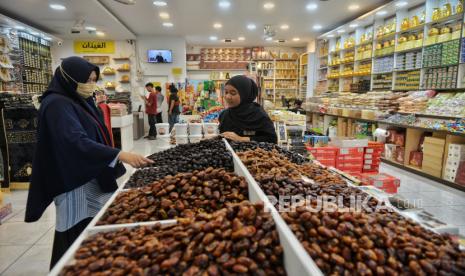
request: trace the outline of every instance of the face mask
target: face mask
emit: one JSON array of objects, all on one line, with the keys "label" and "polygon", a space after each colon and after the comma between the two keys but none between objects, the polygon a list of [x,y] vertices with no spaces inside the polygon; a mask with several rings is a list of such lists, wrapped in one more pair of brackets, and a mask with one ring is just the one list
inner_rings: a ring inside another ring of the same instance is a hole
[{"label": "face mask", "polygon": [[62,74],[62,75],[69,83],[68,78],[72,80],[73,82],[77,84],[76,92],[83,98],[86,99],[92,96],[93,96],[94,92],[98,90],[96,83],[81,83],[76,81],[70,76],[65,72],[61,65],[60,66],[60,70]]}]

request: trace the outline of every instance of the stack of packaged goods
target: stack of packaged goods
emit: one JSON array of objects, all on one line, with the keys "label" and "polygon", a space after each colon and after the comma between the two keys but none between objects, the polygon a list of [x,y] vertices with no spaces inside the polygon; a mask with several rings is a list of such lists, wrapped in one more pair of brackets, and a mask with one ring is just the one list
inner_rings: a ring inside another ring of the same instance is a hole
[{"label": "stack of packaged goods", "polygon": [[367,96],[376,95],[376,102],[375,106],[378,110],[387,112],[396,111],[398,110],[399,106],[399,104],[398,99],[399,99],[405,96],[405,94],[403,93],[395,93],[388,91],[390,92],[371,92],[367,93]]},{"label": "stack of packaged goods", "polygon": [[379,172],[379,168],[381,161],[381,156],[384,152],[384,143],[373,142],[369,141],[371,142],[368,142],[368,146],[364,149],[364,156],[363,173],[377,173]]},{"label": "stack of packaged goods", "polygon": [[458,184],[465,185],[465,144],[450,144],[448,150],[448,154],[443,178],[448,181],[457,183]]},{"label": "stack of packaged goods", "polygon": [[429,100],[428,104],[428,108],[426,110],[427,114],[447,116],[460,117],[460,118],[465,117],[465,93],[442,93]]},{"label": "stack of packaged goods", "polygon": [[387,138],[387,142],[385,145],[385,158],[392,161],[403,164],[404,163],[405,145],[405,132],[398,131],[394,130],[389,130],[389,135]]},{"label": "stack of packaged goods", "polygon": [[445,139],[433,137],[425,137],[423,148],[423,153],[422,170],[429,174],[434,176],[440,178],[442,174],[443,162],[444,153]]},{"label": "stack of packaged goods", "polygon": [[399,105],[399,110],[400,112],[409,113],[421,113],[425,111],[427,107],[429,99],[435,95],[434,91],[418,91],[416,92],[412,92],[406,97],[405,97],[398,99]]}]

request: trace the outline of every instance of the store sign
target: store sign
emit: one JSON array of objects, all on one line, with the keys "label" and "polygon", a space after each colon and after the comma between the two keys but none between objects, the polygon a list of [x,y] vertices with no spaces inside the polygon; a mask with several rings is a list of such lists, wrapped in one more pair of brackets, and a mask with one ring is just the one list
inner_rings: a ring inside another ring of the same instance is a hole
[{"label": "store sign", "polygon": [[74,41],[74,52],[76,53],[85,54],[83,53],[90,54],[111,54],[115,53],[115,42],[113,41],[105,41],[101,40],[103,41]]},{"label": "store sign", "polygon": [[177,67],[173,68],[172,69],[172,74],[174,75],[178,75],[176,76],[182,75],[183,70],[181,69],[183,68]]}]

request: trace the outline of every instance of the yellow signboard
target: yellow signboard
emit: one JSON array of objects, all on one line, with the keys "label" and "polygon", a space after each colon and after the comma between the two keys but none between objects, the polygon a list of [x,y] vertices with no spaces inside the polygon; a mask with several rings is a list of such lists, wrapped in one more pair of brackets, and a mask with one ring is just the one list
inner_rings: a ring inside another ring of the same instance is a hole
[{"label": "yellow signboard", "polygon": [[182,75],[183,70],[181,70],[183,69],[179,67],[175,67],[173,68],[172,69],[172,74],[175,75]]},{"label": "yellow signboard", "polygon": [[115,42],[106,40],[107,41],[101,40],[97,41],[74,41],[74,51],[75,53],[84,54],[111,54],[115,53]]}]

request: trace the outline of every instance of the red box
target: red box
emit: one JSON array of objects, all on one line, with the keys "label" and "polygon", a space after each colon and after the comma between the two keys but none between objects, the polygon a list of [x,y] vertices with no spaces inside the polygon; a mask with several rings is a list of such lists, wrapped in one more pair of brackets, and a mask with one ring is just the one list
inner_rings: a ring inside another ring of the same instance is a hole
[{"label": "red box", "polygon": [[397,193],[397,190],[400,186],[400,180],[390,175],[383,173],[377,175],[369,177],[369,185],[375,186],[376,187],[386,192],[387,193],[393,194]]},{"label": "red box", "polygon": [[456,184],[465,185],[465,162],[463,161],[461,162],[460,163],[459,168],[458,168],[455,181]]},{"label": "red box", "polygon": [[405,145],[405,133],[397,133],[395,136],[394,140],[394,144],[395,144],[402,147]]},{"label": "red box", "polygon": [[415,151],[411,151],[413,152],[410,152],[409,164],[418,167],[422,168],[423,153],[421,152]]},{"label": "red box", "polygon": [[377,154],[381,155],[384,151],[384,143],[377,142],[373,142],[369,141],[368,145],[369,146],[365,148],[365,154]]},{"label": "red box", "polygon": [[362,162],[362,164],[364,160],[363,156],[351,155],[345,155],[343,156],[339,156],[336,158],[338,162]]},{"label": "red box", "polygon": [[381,154],[380,152],[377,152],[373,153],[365,153],[364,155],[364,159],[377,159],[381,158]]},{"label": "red box", "polygon": [[360,174],[360,178],[359,178],[361,181],[363,185],[369,185],[369,178],[373,176],[378,174],[378,172],[368,172],[362,171],[364,172]]},{"label": "red box", "polygon": [[336,163],[335,160],[316,160],[319,162],[323,165],[329,167],[336,167]]},{"label": "red box", "polygon": [[315,154],[336,154],[338,150],[338,148],[336,147],[307,147],[307,149],[310,153]]},{"label": "red box", "polygon": [[366,165],[376,166],[375,165],[379,166],[381,162],[380,159],[368,159],[364,160],[363,164]]},{"label": "red box", "polygon": [[338,150],[338,156],[348,155],[357,156],[363,156],[364,150],[364,148],[337,148]]}]

